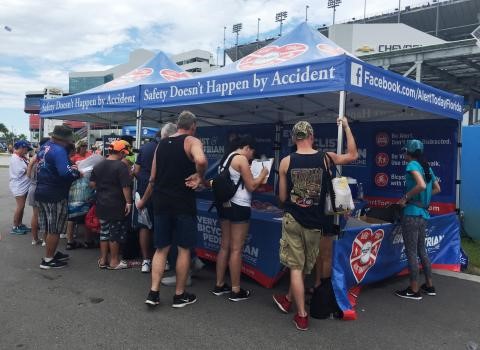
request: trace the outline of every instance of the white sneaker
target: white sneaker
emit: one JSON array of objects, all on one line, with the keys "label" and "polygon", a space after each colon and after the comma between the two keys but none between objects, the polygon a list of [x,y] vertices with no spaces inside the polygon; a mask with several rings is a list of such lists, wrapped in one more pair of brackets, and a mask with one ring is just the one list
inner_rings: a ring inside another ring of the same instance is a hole
[{"label": "white sneaker", "polygon": [[39,240],[32,240],[32,246],[41,245],[44,243],[41,239],[37,239]]},{"label": "white sneaker", "polygon": [[[165,277],[161,280],[162,285],[169,286],[176,286],[176,277],[174,274],[173,276]],[[190,287],[192,283],[190,273],[187,278],[186,285],[188,287]]]},{"label": "white sneaker", "polygon": [[147,259],[145,259],[144,261],[143,259],[141,271],[143,273],[149,273],[151,270],[151,260]]},{"label": "white sneaker", "polygon": [[44,247],[46,246],[46,242],[42,240],[41,246]]},{"label": "white sneaker", "polygon": [[65,234],[60,234],[59,237],[61,239],[66,239],[67,237],[67,235]]},{"label": "white sneaker", "polygon": [[164,269],[165,272],[170,271],[170,266],[167,260],[165,267],[165,271]]}]

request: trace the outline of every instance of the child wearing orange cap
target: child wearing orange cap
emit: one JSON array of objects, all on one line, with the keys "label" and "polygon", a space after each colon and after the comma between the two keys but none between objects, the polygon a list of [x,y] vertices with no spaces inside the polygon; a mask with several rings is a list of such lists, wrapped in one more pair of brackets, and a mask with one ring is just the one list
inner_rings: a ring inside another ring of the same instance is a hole
[{"label": "child wearing orange cap", "polygon": [[126,220],[132,209],[131,178],[128,166],[122,161],[130,152],[128,148],[129,144],[121,140],[112,142],[109,148],[109,156],[103,161],[95,166],[91,174],[90,183],[91,187],[96,189],[97,197],[96,212],[101,224],[100,241],[100,245],[101,255],[98,261],[98,267],[111,269],[113,270],[124,269],[128,267],[126,262],[120,259],[120,244],[124,242],[126,238],[127,230]]}]

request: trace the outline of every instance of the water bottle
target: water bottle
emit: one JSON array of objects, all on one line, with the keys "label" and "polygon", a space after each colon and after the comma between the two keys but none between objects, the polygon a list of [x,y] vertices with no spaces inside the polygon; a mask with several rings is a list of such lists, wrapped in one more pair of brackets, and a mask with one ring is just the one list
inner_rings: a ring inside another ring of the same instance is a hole
[{"label": "water bottle", "polygon": [[358,186],[357,198],[361,200],[363,200],[364,196],[363,188],[363,184],[362,183],[358,183],[358,184],[357,188]]}]

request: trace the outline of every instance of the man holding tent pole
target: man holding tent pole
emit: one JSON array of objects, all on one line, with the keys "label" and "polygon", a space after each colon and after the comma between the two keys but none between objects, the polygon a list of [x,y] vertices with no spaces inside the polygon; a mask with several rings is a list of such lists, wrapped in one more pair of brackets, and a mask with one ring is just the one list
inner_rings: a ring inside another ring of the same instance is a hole
[{"label": "man holding tent pole", "polygon": [[297,311],[293,321],[298,330],[308,330],[308,316],[305,310],[304,281],[305,274],[309,274],[315,264],[321,247],[320,258],[321,264],[318,264],[324,273],[322,283],[327,283],[330,276],[331,260],[331,252],[334,235],[330,217],[325,214],[325,205],[328,181],[331,181],[329,173],[332,161],[336,165],[348,164],[357,159],[358,155],[355,139],[349,127],[347,119],[343,117],[338,119],[339,131],[344,129],[347,140],[347,152],[343,154],[330,152],[324,153],[313,150],[314,138],[313,129],[309,122],[303,121],[296,123],[292,130],[292,139],[297,147],[297,151],[282,159],[279,168],[279,201],[284,204],[285,212],[282,223],[282,237],[280,241],[280,261],[290,269],[290,288],[287,295],[274,295],[273,299],[278,308],[286,314],[290,311],[292,302],[296,303]]}]

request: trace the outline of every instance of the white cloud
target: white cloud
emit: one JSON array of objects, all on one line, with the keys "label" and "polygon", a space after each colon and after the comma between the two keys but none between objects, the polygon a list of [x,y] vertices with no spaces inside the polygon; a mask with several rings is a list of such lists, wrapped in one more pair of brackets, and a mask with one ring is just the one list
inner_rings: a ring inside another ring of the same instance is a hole
[{"label": "white cloud", "polygon": [[[134,1],[126,0],[53,0],[46,2],[31,0],[1,0],[0,5],[0,107],[23,108],[24,91],[43,89],[46,85],[68,88],[68,71],[106,70],[120,61],[112,55],[121,53],[127,62],[128,51],[138,48],[161,50],[172,54],[197,48],[209,50],[215,55],[217,46],[223,47],[223,27],[227,26],[226,33],[227,48],[234,44],[234,36],[231,30],[233,24],[241,22],[243,26],[240,36],[240,44],[257,36],[257,18],[261,18],[260,27],[260,39],[265,38],[265,33],[278,30],[278,25],[275,21],[275,12],[288,11],[288,18],[284,25],[292,25],[304,20],[305,5],[309,5],[309,23],[315,26],[331,23],[332,11],[326,8],[326,0],[226,0],[222,1],[206,0],[138,0]],[[364,0],[344,0],[335,17],[339,20],[363,17]],[[367,14],[376,13],[395,8],[398,4],[397,0],[367,0]],[[426,2],[422,0],[402,0],[402,7]],[[6,25],[12,28],[11,32],[2,29]]]}]

